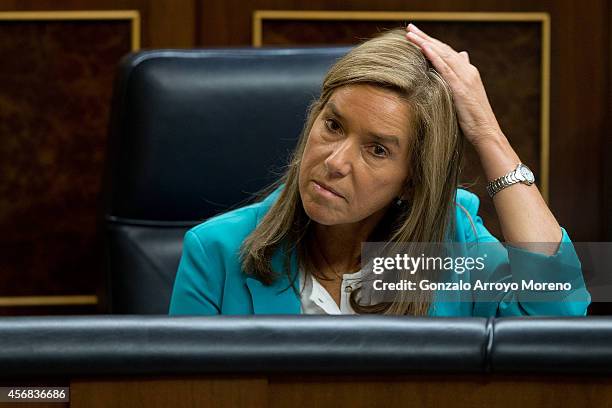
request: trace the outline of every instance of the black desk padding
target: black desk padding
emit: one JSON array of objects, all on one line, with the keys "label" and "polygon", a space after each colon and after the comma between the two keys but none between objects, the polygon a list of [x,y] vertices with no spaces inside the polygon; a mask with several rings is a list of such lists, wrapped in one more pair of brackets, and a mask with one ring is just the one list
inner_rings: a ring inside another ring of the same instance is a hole
[{"label": "black desk padding", "polygon": [[600,374],[612,372],[612,319],[600,317],[574,318],[412,318],[373,316],[227,316],[205,317],[129,316],[100,316],[34,317],[0,317],[0,376],[6,378],[26,377],[120,375],[170,375],[220,373],[411,373],[467,374],[482,373],[582,373]]}]

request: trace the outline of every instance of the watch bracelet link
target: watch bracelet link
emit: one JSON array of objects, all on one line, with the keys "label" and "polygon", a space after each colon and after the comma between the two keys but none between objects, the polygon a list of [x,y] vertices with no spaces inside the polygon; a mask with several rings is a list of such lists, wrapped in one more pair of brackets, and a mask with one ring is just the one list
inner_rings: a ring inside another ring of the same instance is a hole
[{"label": "watch bracelet link", "polygon": [[487,184],[486,188],[488,193],[491,198],[500,191],[507,187],[520,182],[520,180],[515,177],[515,171],[511,171],[511,172],[503,176],[498,178]]}]

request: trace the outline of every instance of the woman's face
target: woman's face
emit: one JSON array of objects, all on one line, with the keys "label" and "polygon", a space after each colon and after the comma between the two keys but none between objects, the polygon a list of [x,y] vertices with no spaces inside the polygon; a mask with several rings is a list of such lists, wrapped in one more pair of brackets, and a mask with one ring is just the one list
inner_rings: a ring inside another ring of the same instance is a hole
[{"label": "woman's face", "polygon": [[312,220],[323,225],[333,225],[355,223],[372,219],[378,221],[396,198],[402,195],[408,176],[408,161],[410,150],[410,124],[411,116],[408,103],[400,98],[395,92],[371,85],[360,84],[344,86],[335,90],[314,123],[308,137],[299,171],[299,191],[305,211]]}]

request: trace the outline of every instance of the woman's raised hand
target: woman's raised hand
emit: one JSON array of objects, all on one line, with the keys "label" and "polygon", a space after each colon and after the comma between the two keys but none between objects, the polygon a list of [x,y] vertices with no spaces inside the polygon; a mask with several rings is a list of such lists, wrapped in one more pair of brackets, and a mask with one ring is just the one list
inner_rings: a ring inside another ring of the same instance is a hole
[{"label": "woman's raised hand", "polygon": [[458,121],[465,136],[475,147],[479,147],[484,143],[495,140],[503,134],[488,100],[478,69],[470,63],[467,51],[457,52],[446,44],[428,35],[419,29],[413,24],[409,24],[406,28],[406,38],[419,47],[425,56],[449,85],[452,91],[458,117]]}]

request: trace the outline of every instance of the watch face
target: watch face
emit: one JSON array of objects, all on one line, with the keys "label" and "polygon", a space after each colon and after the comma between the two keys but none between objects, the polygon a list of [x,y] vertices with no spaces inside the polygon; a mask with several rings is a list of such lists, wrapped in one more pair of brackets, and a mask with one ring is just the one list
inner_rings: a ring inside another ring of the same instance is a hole
[{"label": "watch face", "polygon": [[532,183],[535,181],[535,178],[532,172],[527,166],[523,165],[521,165],[519,171],[520,169],[520,172],[527,182]]}]

